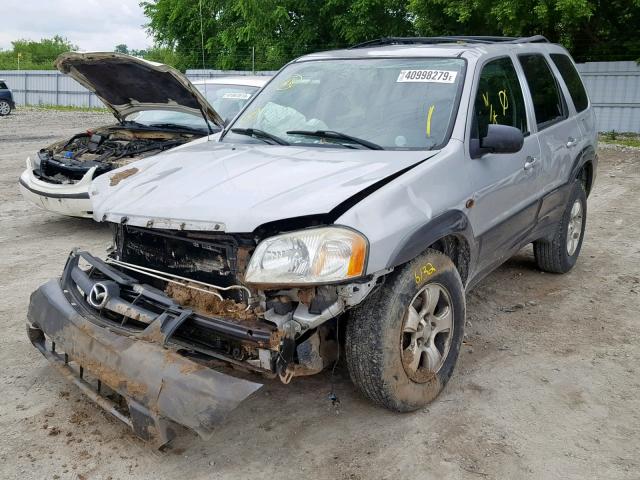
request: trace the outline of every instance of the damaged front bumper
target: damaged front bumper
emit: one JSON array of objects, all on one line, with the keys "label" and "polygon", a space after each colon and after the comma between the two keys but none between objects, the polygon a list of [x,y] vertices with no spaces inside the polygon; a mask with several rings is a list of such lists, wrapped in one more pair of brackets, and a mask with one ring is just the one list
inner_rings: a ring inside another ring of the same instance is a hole
[{"label": "damaged front bumper", "polygon": [[[136,280],[86,253],[71,253],[60,282],[52,279],[32,294],[28,312],[28,336],[35,347],[94,401],[130,426],[138,436],[161,447],[175,435],[174,424],[186,426],[206,439],[212,434],[214,426],[243,400],[260,388],[259,384],[221,373],[186,357],[178,345],[171,340],[178,327],[187,319],[193,320],[194,313],[174,303],[161,292],[138,284]],[[89,295],[97,283],[107,287],[107,297],[99,297],[108,308],[135,320],[140,328],[127,330],[103,315],[84,303],[84,291]],[[77,265],[81,259],[102,275],[98,283]],[[118,292],[118,288],[136,290],[138,298],[132,302]],[[101,393],[117,393],[112,396],[124,401],[125,406]],[[225,328],[224,319],[217,319],[221,323],[215,328]],[[229,334],[243,335],[242,328]],[[159,307],[154,310],[148,307],[154,303]],[[139,307],[147,300],[147,308]]]},{"label": "damaged front bumper", "polygon": [[93,179],[95,168],[91,168],[79,182],[71,184],[57,184],[44,181],[38,178],[34,173],[33,163],[29,157],[26,163],[26,168],[19,178],[19,187],[23,197],[38,207],[63,215],[88,218],[92,217],[92,206],[89,194],[89,187]]}]

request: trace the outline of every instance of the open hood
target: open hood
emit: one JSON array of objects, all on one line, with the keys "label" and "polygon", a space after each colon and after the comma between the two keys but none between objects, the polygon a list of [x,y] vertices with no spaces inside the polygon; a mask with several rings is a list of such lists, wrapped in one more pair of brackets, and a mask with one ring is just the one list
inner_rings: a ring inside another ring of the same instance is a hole
[{"label": "open hood", "polygon": [[90,188],[94,219],[145,227],[236,232],[250,232],[265,223],[295,217],[328,213],[339,204],[377,182],[438,153],[435,151],[409,151],[399,152],[287,146],[223,144],[198,140],[161,154],[148,158],[97,177]]},{"label": "open hood", "polygon": [[113,113],[120,120],[133,113],[146,110],[169,110],[197,115],[206,115],[209,120],[222,128],[224,121],[192,83],[182,74],[172,67],[123,54],[108,52],[90,52],[86,53],[70,52],[59,55],[55,63],[56,68],[63,73],[68,75],[95,94]]}]

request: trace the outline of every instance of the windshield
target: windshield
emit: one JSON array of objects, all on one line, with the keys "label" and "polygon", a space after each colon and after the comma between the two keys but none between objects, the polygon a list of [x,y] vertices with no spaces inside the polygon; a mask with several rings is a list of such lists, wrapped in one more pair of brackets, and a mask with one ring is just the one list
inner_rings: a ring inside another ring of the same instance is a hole
[{"label": "windshield", "polygon": [[430,149],[441,146],[447,140],[465,64],[463,59],[420,58],[416,59],[361,59],[311,61],[291,64],[281,71],[273,81],[268,84],[233,124],[231,130],[224,137],[227,142],[253,142],[268,141],[266,134],[291,144],[321,144],[355,148],[370,148],[374,145],[386,149]]},{"label": "windshield", "polygon": [[[257,87],[241,85],[221,84],[199,84],[195,85],[220,116],[227,122],[235,116],[258,89]],[[173,125],[186,128],[207,131],[207,126],[202,116],[179,112],[164,110],[148,110],[131,115],[128,119],[147,126],[162,125]],[[219,129],[212,124],[215,131]]]}]

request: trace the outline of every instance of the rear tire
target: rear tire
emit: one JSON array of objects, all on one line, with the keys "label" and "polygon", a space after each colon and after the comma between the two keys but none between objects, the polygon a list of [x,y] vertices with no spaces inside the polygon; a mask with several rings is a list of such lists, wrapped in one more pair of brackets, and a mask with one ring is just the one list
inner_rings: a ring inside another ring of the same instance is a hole
[{"label": "rear tire", "polygon": [[403,412],[416,410],[428,404],[442,391],[453,372],[462,342],[465,319],[465,301],[463,284],[454,263],[443,253],[430,249],[417,258],[395,271],[384,285],[352,313],[346,328],[346,360],[352,380],[365,397],[379,405],[395,411]]},{"label": "rear tire", "polygon": [[535,261],[541,270],[552,273],[565,273],[571,270],[577,261],[581,248],[586,227],[587,199],[584,187],[580,181],[576,181],[563,215],[551,240],[538,240],[533,243]]},{"label": "rear tire", "polygon": [[5,116],[10,114],[12,109],[11,110],[11,106],[8,101],[4,100],[0,100],[0,116]]}]

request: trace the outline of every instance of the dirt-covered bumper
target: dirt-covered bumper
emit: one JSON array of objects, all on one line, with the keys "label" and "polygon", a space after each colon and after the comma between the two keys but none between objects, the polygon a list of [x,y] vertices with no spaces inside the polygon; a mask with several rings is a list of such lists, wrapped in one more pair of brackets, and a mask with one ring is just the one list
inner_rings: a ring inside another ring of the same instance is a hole
[{"label": "dirt-covered bumper", "polygon": [[[260,388],[260,384],[233,377],[208,368],[185,357],[161,344],[114,332],[90,321],[77,311],[58,280],[52,280],[42,286],[32,294],[28,312],[28,335],[34,346],[62,372],[74,382],[92,399],[129,425],[137,435],[160,446],[173,438],[173,423],[181,424],[197,432],[201,437],[206,438],[212,434],[214,426],[243,400]],[[113,390],[125,400],[126,408],[102,395],[107,390]]]}]

